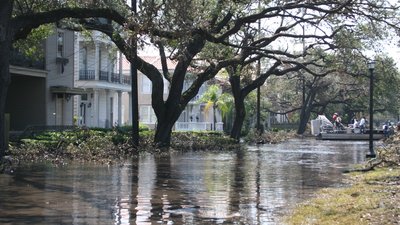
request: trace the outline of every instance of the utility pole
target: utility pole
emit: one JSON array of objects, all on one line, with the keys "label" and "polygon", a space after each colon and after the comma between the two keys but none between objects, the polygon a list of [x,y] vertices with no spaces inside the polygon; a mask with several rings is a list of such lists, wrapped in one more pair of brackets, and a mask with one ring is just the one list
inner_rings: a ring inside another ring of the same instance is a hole
[{"label": "utility pole", "polygon": [[[305,105],[305,76],[306,75],[302,74],[302,106],[304,109]],[[305,41],[305,27],[304,27],[305,25],[302,26],[303,34],[302,41],[303,57],[303,61],[304,59],[306,54]],[[305,15],[305,12],[304,13]]]},{"label": "utility pole", "polygon": [[[305,92],[305,74],[303,73],[301,74],[302,86],[302,110],[300,114],[303,118],[300,119],[303,120],[305,115],[306,108],[305,97],[306,99]],[[305,24],[302,24],[302,40],[303,60],[304,60],[306,55],[305,40]],[[306,10],[304,8],[303,16],[303,20],[306,14]]]},{"label": "utility pole", "polygon": [[[136,30],[131,38],[131,46],[133,59],[131,63],[131,93],[132,99],[131,97],[132,111],[132,144],[134,148],[137,148],[139,144],[139,119],[138,98],[138,86],[137,77],[138,79],[137,72],[137,34],[135,34]],[[137,14],[137,7],[136,0],[131,0],[131,4],[132,10],[135,15]]]},{"label": "utility pole", "polygon": [[[260,108],[261,102],[260,104],[261,98],[261,88],[259,85],[257,88],[257,104],[256,109],[257,113],[256,118],[256,129],[260,135],[263,131],[262,127],[261,129],[260,118],[261,117],[260,114],[261,114],[260,110],[261,106]],[[257,63],[257,69],[256,74],[257,72],[257,78],[260,77],[261,69],[261,59],[259,59]],[[259,39],[261,36],[261,20],[258,20],[258,33]],[[259,10],[260,8],[260,2],[259,0],[258,4]]]},{"label": "utility pole", "polygon": [[[260,104],[261,99],[261,95],[260,86],[258,86],[257,89],[257,108],[256,106],[257,113],[256,122],[257,130],[259,133],[260,135],[263,131],[262,127],[261,129],[260,116],[261,118],[260,114],[261,106],[260,108],[261,102]],[[260,60],[258,60],[257,65],[257,77],[261,76],[260,75],[260,73],[261,65]]]},{"label": "utility pole", "polygon": [[374,77],[375,61],[371,61],[369,62],[368,63],[368,67],[370,74],[370,88],[369,93],[370,97],[369,102],[369,115],[370,113],[369,120],[369,155],[368,153],[366,157],[369,158],[375,158],[376,156],[373,146],[373,103],[374,81]]}]

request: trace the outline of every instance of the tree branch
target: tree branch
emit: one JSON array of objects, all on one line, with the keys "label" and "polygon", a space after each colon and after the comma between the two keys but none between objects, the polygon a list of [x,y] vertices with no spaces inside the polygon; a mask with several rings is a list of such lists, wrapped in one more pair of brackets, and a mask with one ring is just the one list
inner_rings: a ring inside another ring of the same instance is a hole
[{"label": "tree branch", "polygon": [[15,32],[14,36],[14,40],[25,39],[33,29],[38,27],[43,24],[53,23],[65,18],[83,18],[100,17],[110,19],[120,24],[121,25],[125,23],[126,19],[116,11],[111,9],[93,9],[71,8],[62,8],[60,9],[52,10],[52,11],[36,13],[27,15],[21,15],[14,18],[11,21],[14,26]]}]

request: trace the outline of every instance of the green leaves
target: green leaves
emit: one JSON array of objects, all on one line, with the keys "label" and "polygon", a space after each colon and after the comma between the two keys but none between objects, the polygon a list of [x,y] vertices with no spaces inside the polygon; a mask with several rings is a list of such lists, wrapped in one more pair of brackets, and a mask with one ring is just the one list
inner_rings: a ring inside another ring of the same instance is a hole
[{"label": "green leaves", "polygon": [[19,40],[14,43],[14,48],[16,48],[22,53],[26,56],[32,59],[37,60],[43,57],[44,56],[43,41],[49,36],[53,33],[53,26],[48,24],[46,25],[42,25],[37,28],[32,30],[32,31],[27,38],[23,40]]},{"label": "green leaves", "polygon": [[214,85],[209,86],[206,92],[202,95],[198,101],[198,103],[206,103],[205,111],[206,110],[212,108],[210,107],[214,107],[218,108],[223,116],[227,113],[232,109],[233,99],[231,95],[226,93],[222,93],[222,91],[218,85],[214,84]]}]

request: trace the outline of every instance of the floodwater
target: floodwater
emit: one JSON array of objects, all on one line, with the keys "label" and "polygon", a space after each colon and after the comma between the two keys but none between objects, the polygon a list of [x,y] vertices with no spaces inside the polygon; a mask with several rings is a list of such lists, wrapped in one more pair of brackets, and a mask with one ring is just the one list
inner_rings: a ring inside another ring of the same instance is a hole
[{"label": "floodwater", "polygon": [[145,155],[136,160],[117,165],[70,164],[57,166],[38,164],[20,166],[12,174],[0,174],[0,224],[279,224],[279,218],[295,205],[309,198],[317,189],[325,187],[340,186],[342,175],[341,171],[353,164],[363,162],[368,149],[368,142],[320,141],[308,139],[298,139],[276,145],[250,146],[246,151],[230,152],[201,152],[175,153],[161,157]]}]

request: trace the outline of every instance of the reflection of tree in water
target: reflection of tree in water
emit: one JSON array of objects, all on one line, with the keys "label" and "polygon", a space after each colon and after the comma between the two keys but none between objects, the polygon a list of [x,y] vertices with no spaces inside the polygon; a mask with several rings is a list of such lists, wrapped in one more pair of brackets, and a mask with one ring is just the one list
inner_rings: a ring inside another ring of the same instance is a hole
[{"label": "reflection of tree in water", "polygon": [[165,155],[167,156],[156,157],[155,160],[156,171],[155,178],[156,182],[154,192],[151,197],[151,221],[167,221],[172,220],[177,223],[178,218],[184,222],[184,214],[182,210],[190,201],[190,197],[186,195],[187,192],[183,191],[181,186],[181,182],[183,178],[178,176],[179,175],[173,172],[177,170],[173,166],[171,160],[172,155]]},{"label": "reflection of tree in water", "polygon": [[235,170],[233,176],[233,180],[230,195],[230,214],[238,217],[241,216],[241,221],[245,221],[246,224],[261,224],[262,222],[260,218],[262,208],[261,203],[261,199],[260,161],[262,158],[260,151],[255,152],[251,152],[237,151],[235,159]]},{"label": "reflection of tree in water", "polygon": [[[175,196],[170,192],[171,186],[174,182],[171,176],[171,170],[170,157],[168,154],[167,156],[157,157],[155,159],[156,172],[155,177],[156,182],[154,192],[151,198],[151,221],[162,221],[162,217],[164,213],[164,204],[168,205],[172,204],[169,202],[174,200],[169,198]],[[174,193],[176,197],[177,193]],[[176,190],[176,186],[174,189]]]},{"label": "reflection of tree in water", "polygon": [[131,183],[132,181],[130,188],[131,186],[131,199],[130,206],[131,204],[130,211],[130,216],[131,214],[133,218],[135,218],[137,214],[137,209],[136,209],[138,205],[137,197],[138,195],[138,191],[139,171],[139,157],[134,157],[132,158],[131,173]]},{"label": "reflection of tree in water", "polygon": [[280,145],[261,145],[245,151],[217,153],[203,152],[180,153],[163,156],[146,155],[129,163],[118,165],[73,167],[69,165],[61,168],[18,168],[12,176],[0,177],[0,186],[3,190],[0,194],[1,203],[0,208],[2,216],[0,222],[5,221],[28,223],[45,221],[52,224],[61,221],[70,224],[77,223],[100,224],[125,224],[129,222],[133,224],[150,224],[172,222],[176,224],[236,223],[251,224],[278,224],[275,219],[294,204],[311,196],[317,189],[337,184],[341,177],[341,169],[348,165],[364,161],[368,144],[357,142],[336,142],[331,146],[327,146],[327,142],[304,140],[292,140]]},{"label": "reflection of tree in water", "polygon": [[243,151],[237,151],[236,156],[234,159],[234,167],[235,169],[233,175],[233,181],[231,185],[232,190],[229,194],[229,198],[230,202],[229,210],[231,213],[239,211],[239,207],[241,203],[240,193],[241,193],[245,190],[244,187],[245,173],[244,159],[244,155]]}]

